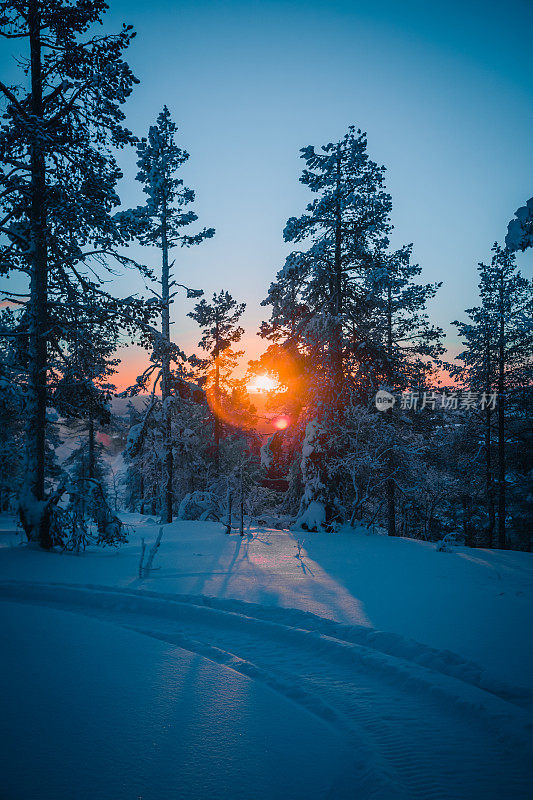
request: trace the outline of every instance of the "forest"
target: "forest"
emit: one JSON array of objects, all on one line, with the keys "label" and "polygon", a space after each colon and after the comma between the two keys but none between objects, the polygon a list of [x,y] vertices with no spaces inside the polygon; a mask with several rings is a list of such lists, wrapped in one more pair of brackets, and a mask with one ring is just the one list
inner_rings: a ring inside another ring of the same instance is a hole
[{"label": "forest", "polygon": [[[47,549],[82,551],[89,545],[117,545],[128,540],[122,510],[157,517],[163,525],[178,520],[214,520],[243,535],[252,523],[280,530],[334,533],[347,525],[385,531],[388,535],[472,547],[531,550],[533,506],[532,352],[533,282],[520,269],[520,255],[533,244],[533,198],[509,216],[506,240],[493,243],[490,261],[477,264],[478,299],[474,307],[463,309],[458,293],[455,327],[462,344],[457,356],[448,353],[443,330],[432,321],[427,304],[440,293],[441,282],[425,283],[409,242],[398,249],[390,245],[394,211],[385,169],[361,128],[350,125],[337,141],[302,146],[300,181],[308,197],[279,233],[292,249],[284,264],[272,264],[272,283],[264,288],[264,320],[259,331],[264,351],[243,368],[243,301],[229,292],[221,274],[219,291],[208,295],[177,265],[177,255],[216,236],[217,219],[201,220],[195,212],[195,193],[180,176],[189,156],[178,128],[180,118],[165,105],[146,131],[127,128],[127,101],[139,80],[124,58],[136,31],[127,25],[110,35],[97,27],[107,6],[100,0],[72,3],[65,0],[12,0],[1,4],[2,37],[20,44],[19,83],[0,85],[3,107],[0,135],[0,270],[2,278],[0,329],[0,510],[16,514],[27,540]],[[180,345],[180,320],[172,314],[178,293],[190,301],[188,315],[197,325],[198,351],[185,353]],[[132,386],[118,390],[114,382],[124,350],[139,343],[146,357]],[[113,275],[140,273],[147,293],[122,296],[113,291]],[[130,209],[120,202],[121,186],[138,181],[145,203]],[[127,148],[135,151],[137,174],[122,174],[118,155]],[[66,440],[74,442],[63,459],[59,455]]]},{"label": "forest", "polygon": [[533,780],[533,561],[533,204],[530,163],[533,116],[533,6],[526,0],[223,0],[0,0],[0,797],[7,800],[531,800]]}]

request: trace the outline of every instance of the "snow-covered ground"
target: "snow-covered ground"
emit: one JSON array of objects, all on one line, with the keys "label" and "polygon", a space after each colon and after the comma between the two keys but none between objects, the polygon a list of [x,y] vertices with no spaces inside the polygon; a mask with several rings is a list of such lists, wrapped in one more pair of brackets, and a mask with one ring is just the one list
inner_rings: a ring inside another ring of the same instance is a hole
[{"label": "snow-covered ground", "polygon": [[533,694],[531,616],[533,592],[533,556],[526,553],[460,549],[438,553],[433,544],[350,531],[333,534],[300,534],[260,529],[243,539],[214,523],[179,522],[166,527],[151,577],[137,578],[141,535],[151,544],[160,526],[148,518],[130,514],[131,542],[117,550],[100,550],[78,555],[44,553],[21,544],[10,519],[0,518],[1,675],[2,679],[3,798],[174,800],[178,798],[395,798],[530,798]]}]

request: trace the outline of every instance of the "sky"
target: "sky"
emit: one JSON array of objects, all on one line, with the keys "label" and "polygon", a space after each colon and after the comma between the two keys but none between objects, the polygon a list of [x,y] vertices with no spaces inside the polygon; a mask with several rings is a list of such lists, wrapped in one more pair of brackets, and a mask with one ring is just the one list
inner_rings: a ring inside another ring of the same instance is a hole
[{"label": "sky", "polygon": [[[444,328],[452,354],[460,345],[450,323],[476,302],[477,262],[489,259],[493,241],[503,241],[512,214],[533,194],[531,147],[533,124],[533,0],[423,0],[304,0],[271,2],[136,0],[110,0],[104,28],[117,31],[123,21],[133,24],[138,33],[126,57],[141,82],[124,107],[129,128],[143,136],[166,103],[179,127],[178,144],[191,154],[181,176],[196,191],[199,226],[215,227],[215,237],[199,246],[174,252],[176,280],[211,293],[224,288],[247,307],[244,317],[246,358],[257,357],[265,347],[256,330],[269,311],[259,305],[290,249],[281,236],[287,217],[300,215],[312,196],[298,181],[303,164],[298,150],[307,144],[321,145],[341,138],[351,123],[367,132],[369,157],[387,167],[386,185],[393,198],[393,247],[412,242],[424,281],[444,281],[430,308],[432,319]],[[172,337],[188,354],[196,350],[199,334],[196,323],[186,316],[193,303],[179,296],[174,304]],[[134,151],[119,155],[125,176],[119,191],[125,207],[142,202],[141,186],[137,183]],[[127,382],[143,366],[144,350],[126,353],[119,383]],[[131,272],[116,281],[119,294],[143,290],[142,282]],[[158,252],[133,247],[132,255],[158,268]],[[7,83],[15,80],[13,61],[7,49],[0,63]],[[531,274],[532,251],[517,258],[524,272]]]}]

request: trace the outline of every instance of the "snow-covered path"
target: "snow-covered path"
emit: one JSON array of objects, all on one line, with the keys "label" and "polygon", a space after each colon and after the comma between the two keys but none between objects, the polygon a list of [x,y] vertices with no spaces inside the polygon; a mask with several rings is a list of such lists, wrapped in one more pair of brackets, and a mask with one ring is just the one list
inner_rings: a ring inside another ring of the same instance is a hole
[{"label": "snow-covered path", "polygon": [[262,684],[192,652],[120,627],[66,611],[25,604],[2,602],[0,678],[1,767],[0,794],[3,800],[182,800],[287,800],[321,800],[328,795],[333,775],[344,775],[345,748],[341,738],[328,724]]},{"label": "snow-covered path", "polygon": [[[497,680],[533,689],[533,637],[530,632],[533,606],[533,554],[458,548],[449,554],[436,552],[434,544],[349,530],[332,534],[291,534],[275,530],[255,529],[251,540],[223,535],[224,527],[213,522],[176,522],[166,526],[156,561],[157,569],[148,577],[138,580],[138,566],[142,536],[150,546],[160,528],[156,520],[136,514],[123,515],[131,528],[129,542],[118,549],[93,549],[79,555],[70,553],[50,555],[27,547],[15,532],[13,518],[0,517],[0,579],[77,584],[97,584],[176,594],[187,594],[249,601],[263,606],[305,610],[325,618],[366,627],[460,655]],[[296,539],[303,541],[301,558],[297,557]]]},{"label": "snow-covered path", "polygon": [[[264,686],[327,726],[343,744],[343,768],[332,762],[330,796],[366,798],[472,799],[531,798],[532,716],[522,705],[530,699],[525,695],[514,695],[512,688],[484,681],[483,676],[458,657],[376,633],[361,626],[346,626],[300,611],[254,605],[234,599],[229,600],[190,595],[167,595],[129,589],[4,581],[0,586],[2,600],[61,610],[133,631],[195,654]],[[306,797],[296,790],[280,792],[279,797]],[[192,799],[199,796],[192,787],[179,796]],[[277,797],[274,791],[262,795],[260,774],[258,796]],[[326,797],[323,786],[318,794],[306,796]]]}]

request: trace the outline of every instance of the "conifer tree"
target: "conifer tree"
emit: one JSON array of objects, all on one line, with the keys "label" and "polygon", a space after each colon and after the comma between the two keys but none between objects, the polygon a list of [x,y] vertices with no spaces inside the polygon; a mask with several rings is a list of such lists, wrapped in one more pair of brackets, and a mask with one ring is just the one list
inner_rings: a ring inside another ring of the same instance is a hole
[{"label": "conifer tree", "polygon": [[156,246],[161,251],[161,272],[158,292],[153,291],[161,304],[161,336],[156,339],[151,372],[157,371],[156,382],[160,379],[164,416],[165,482],[162,521],[168,523],[172,521],[173,493],[173,453],[171,435],[171,419],[170,398],[172,394],[171,364],[183,360],[183,353],[171,343],[170,326],[170,313],[176,287],[186,288],[188,297],[199,297],[203,292],[178,284],[173,278],[171,271],[174,262],[170,260],[170,252],[177,247],[187,247],[198,244],[214,235],[214,228],[204,229],[195,234],[188,233],[188,226],[197,221],[198,217],[189,207],[194,201],[195,193],[184,185],[183,180],[176,175],[190,155],[175,144],[177,128],[166,105],[157,120],[156,125],[150,127],[147,139],[141,141],[137,149],[139,171],[137,176],[148,198],[145,206],[123,213],[122,219],[131,225],[142,244]]},{"label": "conifer tree", "polygon": [[[26,453],[25,483],[20,496],[19,514],[27,536],[47,548],[53,547],[50,522],[59,499],[46,491],[46,411],[53,346],[49,335],[55,324],[54,314],[67,303],[71,309],[84,309],[88,297],[98,297],[102,306],[131,330],[139,319],[146,321],[147,313],[140,300],[130,298],[120,301],[110,295],[102,284],[101,271],[107,269],[110,257],[128,263],[115,249],[124,239],[112,212],[119,202],[115,187],[121,174],[112,151],[134,141],[130,132],[123,126],[124,114],[120,108],[137,81],[122,55],[134,35],[130,25],[114,36],[90,31],[108,7],[100,0],[15,0],[0,5],[0,22],[3,35],[17,39],[26,50],[20,55],[21,79],[17,86],[0,85],[5,107],[5,123],[0,133],[1,199],[0,232],[5,236],[0,250],[0,268],[3,274],[16,270],[27,276],[29,287],[24,324],[27,337],[28,370],[25,383]],[[61,329],[54,341],[61,344],[62,356],[68,360],[69,329]]]},{"label": "conifer tree", "polygon": [[[486,469],[487,496],[489,505],[489,518],[492,518],[493,483],[491,457],[492,410],[496,411],[497,423],[497,539],[499,548],[506,548],[506,442],[508,422],[516,406],[516,391],[530,387],[533,374],[533,333],[530,322],[533,315],[533,283],[523,277],[517,267],[514,254],[495,243],[492,249],[493,254],[490,265],[479,263],[479,291],[481,303],[479,307],[467,310],[471,323],[455,322],[467,348],[457,357],[461,365],[451,369],[469,389],[484,393]],[[493,392],[498,396],[496,410],[490,397]]]},{"label": "conifer tree", "polygon": [[[307,408],[309,423],[292,427],[308,450],[310,446],[302,430],[311,431],[316,445],[313,458],[305,460],[308,478],[304,493],[305,504],[325,504],[324,523],[328,528],[332,515],[336,514],[334,491],[322,484],[327,471],[324,463],[330,456],[328,441],[333,441],[334,429],[341,425],[345,406],[353,384],[353,365],[362,361],[362,351],[357,352],[353,326],[363,314],[366,320],[370,313],[365,304],[367,292],[363,284],[365,272],[374,266],[375,251],[386,250],[390,228],[391,199],[384,189],[384,169],[369,159],[365,134],[351,127],[341,140],[318,149],[309,146],[301,150],[306,166],[300,179],[316,196],[299,218],[289,218],[283,235],[287,242],[307,244],[307,249],[293,252],[271,286],[265,303],[272,307],[271,321],[263,324],[261,335],[275,342],[284,341],[298,375],[294,388],[298,391],[305,387],[305,396],[293,407]],[[301,518],[306,508],[300,507]]]},{"label": "conifer tree", "polygon": [[208,385],[211,384],[213,401],[212,406],[214,417],[215,463],[218,474],[220,467],[220,444],[222,428],[221,418],[223,391],[231,387],[228,378],[242,352],[233,350],[232,346],[240,341],[244,330],[238,323],[246,307],[244,303],[238,304],[227,291],[220,291],[218,294],[214,293],[210,304],[203,298],[188,315],[195,320],[204,331],[198,346],[210,355],[207,361],[200,365],[207,373]]},{"label": "conifer tree", "polygon": [[[360,387],[369,382],[374,393],[380,384],[385,384],[389,389],[398,391],[407,388],[426,388],[428,378],[434,371],[435,362],[443,353],[442,341],[443,331],[430,323],[426,310],[427,302],[435,295],[441,283],[421,285],[415,282],[422,270],[419,266],[411,263],[412,244],[392,253],[379,253],[375,257],[376,266],[365,273],[363,285],[366,289],[362,294],[365,303],[358,303],[359,311],[353,318],[354,362],[352,372],[355,384]],[[389,535],[396,535],[395,506],[395,481],[390,477],[385,483],[387,502],[387,523]],[[395,421],[394,409],[390,408],[387,415],[391,422]],[[391,467],[395,450],[391,449]],[[362,375],[361,366],[367,367]]]},{"label": "conifer tree", "polygon": [[300,294],[309,311],[308,323],[312,323],[309,332],[309,339],[324,339],[323,354],[326,360],[324,377],[337,398],[344,387],[347,325],[354,293],[362,272],[372,265],[373,250],[386,246],[391,226],[389,220],[391,199],[384,189],[384,169],[368,158],[366,134],[350,126],[346,135],[338,143],[330,143],[317,150],[312,146],[303,148],[301,153],[306,165],[300,180],[316,197],[307,207],[305,213],[298,218],[289,218],[284,231],[285,242],[309,242],[309,248],[298,256],[298,265],[302,286]]}]

